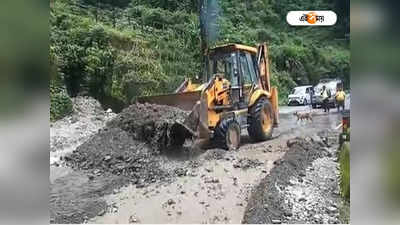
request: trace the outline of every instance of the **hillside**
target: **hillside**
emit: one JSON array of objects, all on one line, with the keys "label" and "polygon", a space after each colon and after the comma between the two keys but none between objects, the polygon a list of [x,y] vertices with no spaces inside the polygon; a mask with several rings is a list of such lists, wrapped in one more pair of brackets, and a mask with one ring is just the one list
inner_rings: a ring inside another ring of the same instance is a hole
[{"label": "hillside", "polygon": [[[259,42],[268,42],[270,51],[272,82],[279,87],[281,103],[285,102],[285,98],[292,87],[298,84],[314,84],[322,77],[342,77],[345,81],[345,85],[349,87],[350,56],[348,35],[349,31],[349,1],[307,0],[300,1],[286,0],[223,0],[205,0],[199,4],[197,0],[172,1],[150,0],[52,0],[50,16],[50,58],[51,78],[50,85],[51,107],[51,120],[57,120],[72,110],[70,98],[79,95],[89,95],[95,97],[106,107],[110,107],[118,111],[138,96],[172,92],[186,77],[194,77],[201,74],[201,44],[200,31],[205,32],[208,46],[230,42],[242,43],[248,45],[254,45]],[[287,11],[311,9],[331,9],[338,13],[338,23],[331,27],[291,27],[287,25],[285,18]],[[199,10],[206,21],[200,30]]]}]

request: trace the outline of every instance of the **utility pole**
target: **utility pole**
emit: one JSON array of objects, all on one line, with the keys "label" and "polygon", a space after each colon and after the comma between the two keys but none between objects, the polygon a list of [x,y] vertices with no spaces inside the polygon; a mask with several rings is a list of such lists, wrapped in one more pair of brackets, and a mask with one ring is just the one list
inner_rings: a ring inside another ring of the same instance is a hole
[{"label": "utility pole", "polygon": [[198,0],[198,8],[200,27],[200,38],[201,58],[202,56],[201,63],[201,74],[202,76],[207,75],[208,62],[207,58],[208,44],[207,25],[207,21],[206,16],[207,18],[207,0]]}]

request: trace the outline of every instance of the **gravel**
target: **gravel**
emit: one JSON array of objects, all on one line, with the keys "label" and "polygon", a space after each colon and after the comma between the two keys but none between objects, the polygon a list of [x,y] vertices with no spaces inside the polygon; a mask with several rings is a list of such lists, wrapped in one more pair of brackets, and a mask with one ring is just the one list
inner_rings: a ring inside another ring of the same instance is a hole
[{"label": "gravel", "polygon": [[[74,182],[70,176],[60,177],[50,186],[51,198],[50,206],[51,216],[51,223],[83,223],[87,218],[91,218],[97,215],[102,215],[105,204],[103,196],[113,193],[113,191],[129,184],[133,184],[138,188],[143,188],[153,183],[160,182],[169,182],[178,176],[186,176],[189,168],[192,173],[196,173],[199,162],[189,160],[184,162],[170,158],[169,153],[175,151],[185,156],[185,152],[181,152],[183,147],[177,147],[174,138],[178,135],[181,140],[184,133],[179,133],[175,124],[183,121],[187,113],[176,108],[149,104],[136,104],[127,108],[117,115],[102,110],[100,104],[92,98],[79,97],[74,100],[74,114],[53,124],[52,145],[55,152],[63,152],[58,160],[61,167],[70,167],[80,174],[74,175],[79,182]],[[114,213],[119,209],[111,208],[109,212]]]},{"label": "gravel", "polygon": [[172,107],[147,104],[134,104],[124,110],[113,119],[108,122],[106,126],[99,131],[69,155],[64,158],[68,166],[80,170],[86,171],[94,176],[98,176],[106,174],[112,174],[126,177],[138,187],[143,187],[147,184],[166,179],[171,176],[185,176],[187,171],[181,168],[170,171],[160,164],[164,163],[164,158],[161,153],[175,146],[173,142],[173,130],[176,122],[183,122],[187,113],[176,108]]},{"label": "gravel", "polygon": [[60,161],[60,157],[75,150],[78,146],[87,140],[100,129],[105,126],[106,122],[114,118],[117,115],[110,109],[104,111],[99,102],[94,98],[83,96],[79,96],[72,99],[73,105],[73,111],[71,115],[67,116],[60,120],[50,123],[50,164],[54,164]]},{"label": "gravel", "polygon": [[318,132],[318,138],[314,137],[308,137],[304,138],[298,137],[287,141],[288,151],[282,159],[275,161],[275,166],[256,188],[250,197],[242,223],[279,223],[311,223],[335,223],[339,221],[339,216],[337,206],[341,200],[337,194],[338,190],[338,176],[337,163],[335,158],[337,146],[337,134],[330,131]]}]

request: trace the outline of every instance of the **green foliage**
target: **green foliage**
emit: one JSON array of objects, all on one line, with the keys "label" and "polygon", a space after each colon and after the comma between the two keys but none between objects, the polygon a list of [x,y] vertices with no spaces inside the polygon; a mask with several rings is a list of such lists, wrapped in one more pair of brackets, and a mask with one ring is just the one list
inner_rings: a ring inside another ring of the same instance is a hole
[{"label": "green foliage", "polygon": [[[172,92],[185,78],[200,75],[202,54],[200,49],[199,0],[184,0],[180,1],[168,0],[57,0],[51,5],[50,20],[50,61],[51,77],[64,87],[69,96],[84,94],[93,96],[105,104],[112,101],[127,104],[138,96]],[[272,79],[272,84],[278,86],[280,104],[285,104],[290,91],[295,85],[316,84],[321,77],[342,77],[347,88],[350,82],[349,45],[348,41],[336,41],[335,38],[343,38],[348,30],[348,22],[339,22],[337,26],[330,28],[300,27],[289,27],[284,19],[288,10],[303,10],[307,8],[336,9],[343,18],[348,18],[348,5],[344,0],[336,3],[326,0],[283,1],[269,0],[203,0],[210,14],[206,17],[209,35],[208,41],[223,44],[230,42],[240,43],[253,46],[260,42],[268,42]]]},{"label": "green foliage", "polygon": [[348,201],[350,201],[350,146],[349,142],[345,142],[342,146],[340,150],[339,156],[340,172],[340,183],[341,195]]},{"label": "green foliage", "polygon": [[63,88],[52,82],[50,84],[50,121],[54,121],[62,118],[67,115],[71,113],[73,108],[71,99]]}]

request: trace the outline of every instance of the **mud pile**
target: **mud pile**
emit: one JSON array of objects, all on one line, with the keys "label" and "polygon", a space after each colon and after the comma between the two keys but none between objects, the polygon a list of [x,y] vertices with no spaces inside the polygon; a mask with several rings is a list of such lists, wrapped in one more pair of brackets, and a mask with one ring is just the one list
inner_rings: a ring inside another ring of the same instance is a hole
[{"label": "mud pile", "polygon": [[[303,138],[297,138],[288,140],[287,144],[289,148],[287,152],[283,158],[274,162],[276,166],[271,170],[270,174],[265,177],[256,188],[252,194],[248,203],[242,223],[299,223],[314,222],[304,218],[309,217],[313,218],[316,212],[309,206],[310,210],[308,215],[300,218],[305,220],[298,221],[299,217],[293,216],[295,212],[293,204],[286,204],[289,202],[287,198],[288,194],[284,191],[295,184],[303,183],[307,172],[306,170],[315,160],[323,157],[332,156],[332,153],[327,150],[327,146],[331,146],[335,145],[334,136],[338,134],[328,132],[318,133],[318,136]],[[301,201],[305,199],[295,199]]]},{"label": "mud pile", "polygon": [[179,129],[179,123],[183,123],[189,113],[174,107],[151,104],[135,104],[125,109],[113,120],[107,123],[107,127],[112,128],[119,128],[127,132],[136,140],[143,141],[151,145],[154,150],[161,151],[173,147],[177,144],[183,143],[188,134],[184,133],[184,129]]},{"label": "mud pile", "polygon": [[70,166],[75,169],[87,171],[91,180],[101,175],[110,174],[126,177],[130,183],[134,183],[139,187],[167,178],[170,171],[165,171],[160,164],[162,160],[160,155],[161,151],[166,150],[175,146],[171,139],[171,135],[175,135],[173,131],[175,124],[184,120],[187,113],[176,108],[172,107],[148,104],[135,104],[125,109],[96,134],[69,155],[63,158],[69,167]]}]

